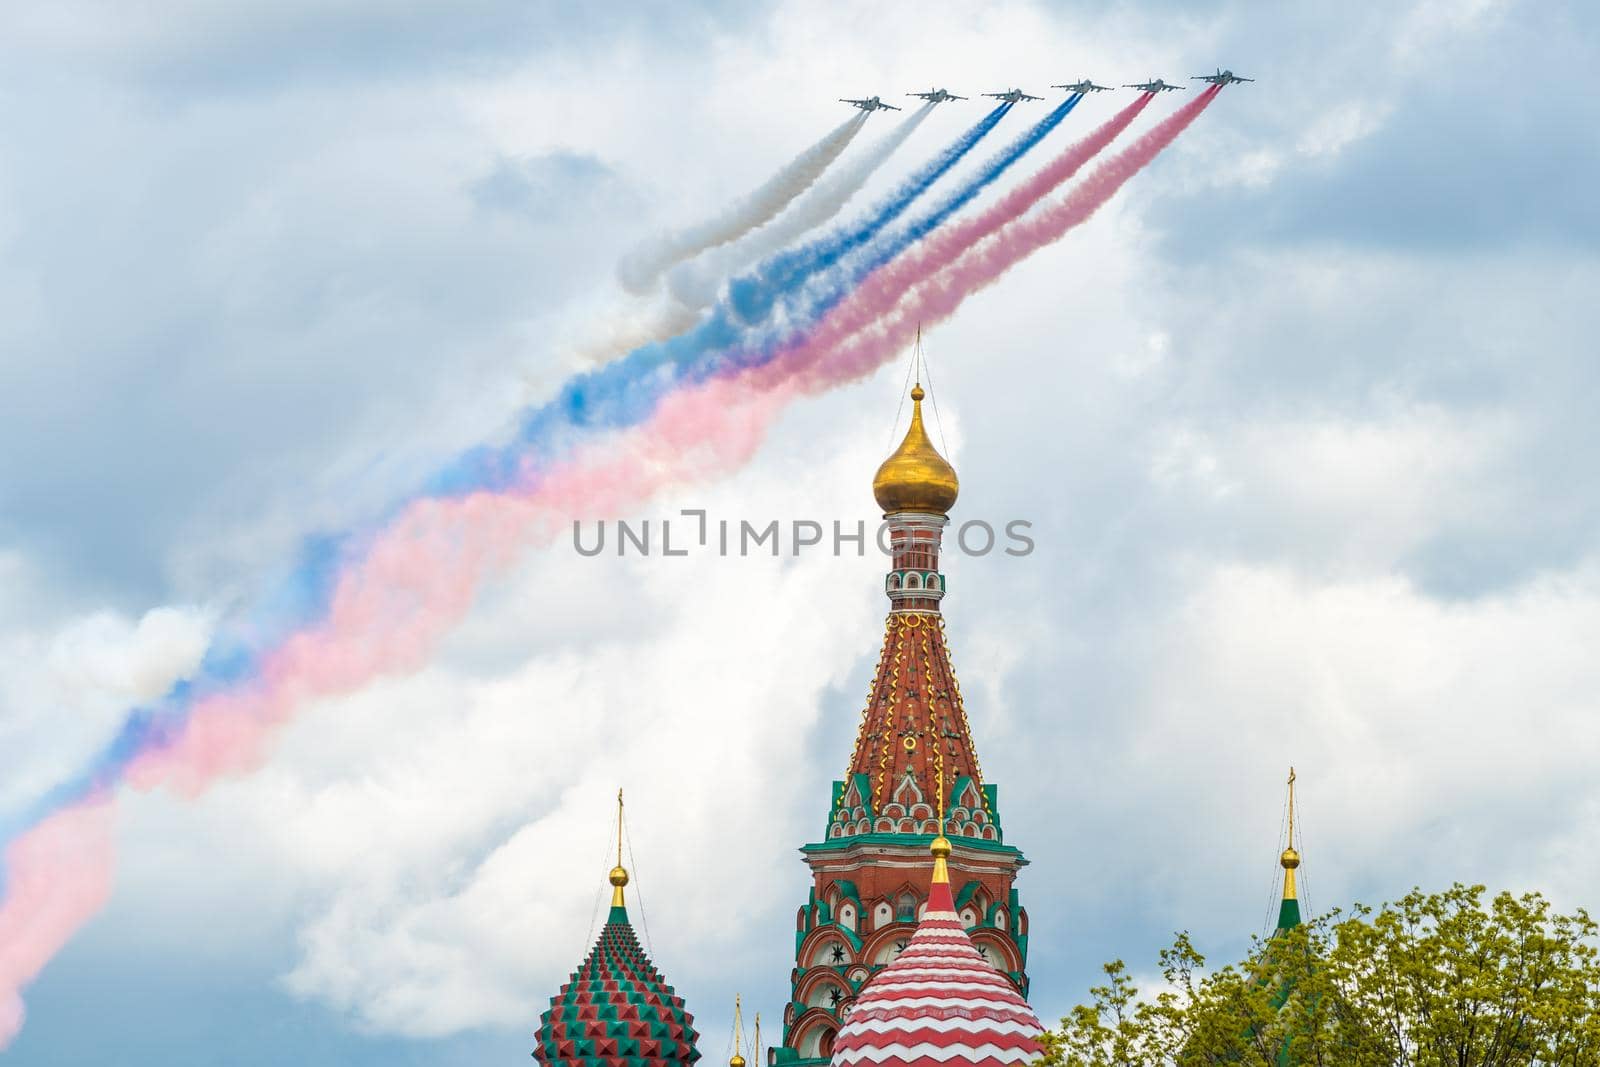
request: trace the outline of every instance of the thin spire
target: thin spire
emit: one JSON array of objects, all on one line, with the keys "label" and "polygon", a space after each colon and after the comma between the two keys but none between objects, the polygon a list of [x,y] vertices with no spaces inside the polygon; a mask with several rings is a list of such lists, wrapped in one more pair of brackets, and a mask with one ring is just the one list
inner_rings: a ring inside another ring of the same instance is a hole
[{"label": "thin spire", "polygon": [[622,857],[624,828],[623,824],[624,814],[623,790],[619,788],[617,796],[617,845],[616,864],[609,874],[609,880],[613,890],[611,906],[614,912],[625,907],[624,888],[629,882],[629,872],[622,866]]},{"label": "thin spire", "polygon": [[935,784],[937,799],[938,834],[930,845],[930,850],[935,857],[932,883],[944,882],[948,886],[948,871],[947,858],[953,848],[945,836],[946,822],[946,789],[944,781],[943,750],[935,748]]},{"label": "thin spire", "polygon": [[919,320],[917,328],[914,352],[914,361],[916,368],[916,385],[920,388],[924,363],[922,349],[922,327]]},{"label": "thin spire", "polygon": [[1297,900],[1296,870],[1300,864],[1299,854],[1294,846],[1295,812],[1295,792],[1296,774],[1291,766],[1287,783],[1288,789],[1288,814],[1287,847],[1279,860],[1285,872],[1283,900]]},{"label": "thin spire", "polygon": [[742,1007],[740,994],[736,994],[735,1003],[734,1036],[734,1051],[729,1063],[731,1067],[745,1067],[746,1061],[742,1054]]},{"label": "thin spire", "polygon": [[761,1046],[761,1036],[760,1013],[756,1012],[754,1020],[754,1042],[752,1050],[758,1057],[764,1057],[764,1053]]},{"label": "thin spire", "polygon": [[1301,864],[1301,857],[1295,846],[1295,795],[1296,773],[1292,766],[1287,780],[1288,796],[1287,840],[1285,849],[1280,857],[1280,864],[1284,871],[1284,883],[1278,923],[1278,930],[1288,930],[1300,925],[1301,919],[1297,888],[1297,870]]}]

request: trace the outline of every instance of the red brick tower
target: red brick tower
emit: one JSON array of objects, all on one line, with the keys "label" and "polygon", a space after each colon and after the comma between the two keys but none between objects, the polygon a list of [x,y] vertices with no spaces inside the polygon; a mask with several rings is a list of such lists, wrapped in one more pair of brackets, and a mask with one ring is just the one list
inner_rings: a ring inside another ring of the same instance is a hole
[{"label": "red brick tower", "polygon": [[903,443],[878,469],[873,490],[889,528],[893,562],[884,587],[891,603],[880,660],[845,779],[834,782],[825,838],[801,849],[813,876],[812,892],[797,916],[795,968],[776,1065],[827,1063],[845,1011],[871,975],[891,963],[909,942],[926,902],[933,867],[929,846],[942,827],[950,841],[949,886],[956,912],[979,952],[1026,995],[1027,918],[1012,883],[1026,861],[1017,849],[1004,843],[995,786],[984,782],[946,642],[940,606],[947,587],[939,561],[942,533],[960,487],[955,471],[927,438],[921,411],[921,385],[912,389],[913,417]]}]

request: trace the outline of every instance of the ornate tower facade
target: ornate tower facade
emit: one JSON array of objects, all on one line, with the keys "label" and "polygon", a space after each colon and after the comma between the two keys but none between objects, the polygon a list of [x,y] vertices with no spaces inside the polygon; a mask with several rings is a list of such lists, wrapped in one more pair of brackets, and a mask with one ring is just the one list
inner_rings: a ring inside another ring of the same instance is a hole
[{"label": "ornate tower facade", "polygon": [[945,637],[941,606],[947,586],[940,564],[941,537],[960,487],[955,471],[929,440],[923,424],[921,384],[912,390],[913,414],[905,439],[879,469],[872,488],[887,522],[893,564],[884,581],[890,607],[879,663],[846,774],[833,784],[824,835],[801,849],[812,876],[811,892],[797,916],[795,965],[776,1064],[822,1064],[831,1058],[844,1015],[870,977],[905,951],[927,906],[933,865],[929,846],[942,832],[949,839],[948,886],[953,911],[978,953],[1025,995],[1028,919],[1012,883],[1026,861],[1018,849],[1005,843],[996,787],[984,780]]}]

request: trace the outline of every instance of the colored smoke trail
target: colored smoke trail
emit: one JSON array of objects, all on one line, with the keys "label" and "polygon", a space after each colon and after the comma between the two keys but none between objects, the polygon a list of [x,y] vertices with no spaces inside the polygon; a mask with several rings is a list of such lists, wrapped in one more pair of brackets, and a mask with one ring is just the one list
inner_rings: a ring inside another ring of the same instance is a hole
[{"label": "colored smoke trail", "polygon": [[893,269],[874,273],[799,343],[753,369],[757,376],[779,383],[796,383],[810,392],[867,375],[910,342],[919,327],[936,324],[952,315],[966,298],[997,282],[1010,268],[1089,218],[1181,134],[1215,98],[1222,88],[1214,85],[1087,174],[1065,197],[983,233],[974,227],[978,242],[955,248],[931,244],[918,249]]},{"label": "colored smoke trail", "polygon": [[794,291],[804,281],[834,264],[843,256],[867,243],[893,222],[950,169],[960,162],[1009,111],[1012,105],[1002,104],[989,112],[955,142],[911,176],[862,219],[803,246],[771,258],[750,273],[729,283],[729,299],[746,322],[765,320],[778,294]]},{"label": "colored smoke trail", "polygon": [[775,219],[736,242],[707,251],[692,262],[682,264],[668,275],[667,288],[675,300],[684,307],[703,308],[713,303],[723,281],[747,264],[757,263],[791,244],[794,240],[837,215],[885,162],[893,155],[932,112],[935,106],[930,103],[917,108],[860,156],[840,164]]},{"label": "colored smoke trail", "polygon": [[[844,251],[872,240],[978,144],[1009,110],[1009,104],[993,109],[874,208],[866,218],[802,247],[803,255],[785,253],[730,284],[729,296],[689,332],[635,349],[622,358],[571,379],[555,399],[528,412],[510,443],[471,450],[434,478],[427,492],[442,495],[509,486],[524,478],[529,455],[544,458],[586,432],[630,426],[648,416],[662,395],[676,386],[686,373],[695,380],[715,371],[734,354],[757,346],[757,332],[781,297],[807,284],[815,273],[832,265]],[[811,319],[827,308],[828,302],[813,300],[805,310]],[[833,301],[843,297],[843,288],[835,286]],[[750,306],[740,310],[741,299]]]},{"label": "colored smoke trail", "polygon": [[[702,379],[750,342],[750,334],[724,306],[687,334],[637,349],[624,358],[574,378],[551,400],[527,413],[509,443],[470,450],[432,478],[421,498],[467,496],[482,490],[514,490],[536,474],[534,462],[548,465],[597,432],[627,427],[649,417],[663,396],[679,385],[686,367]],[[297,630],[332,610],[334,584],[342,570],[369,552],[368,542],[381,531],[382,522],[371,529],[310,541],[284,583],[246,619],[233,621],[220,630],[195,677],[179,684],[162,701],[132,710],[118,734],[81,774],[64,782],[35,804],[24,826],[96,789],[116,784],[139,753],[180,731],[192,708],[215,693],[227,693],[263,674],[268,654]],[[870,235],[905,209],[914,197],[962,157],[1006,113],[1004,108],[995,108],[875,210],[869,223],[856,226],[851,233]],[[403,521],[404,506],[384,523]]]},{"label": "colored smoke trail", "polygon": [[[511,486],[415,500],[364,543],[364,553],[337,573],[324,620],[298,630],[261,659],[255,671],[192,701],[187,715],[147,727],[117,768],[134,789],[165,787],[193,797],[225,774],[247,772],[264,760],[268,741],[306,701],[350,691],[371,679],[420,666],[449,627],[466,613],[484,578],[530,547],[554,537],[576,513],[620,510],[673,485],[734,469],[751,458],[776,414],[797,397],[869,374],[903,348],[919,323],[938,322],[1025,257],[1088,218],[1189,125],[1217,94],[1211,89],[1097,168],[1063,200],[1000,227],[990,238],[942,261],[919,256],[929,277],[908,291],[877,284],[877,273],[805,335],[748,366],[726,365],[717,375],[663,396],[626,432],[584,445]],[[20,992],[109,894],[111,855],[108,803],[89,797],[50,816],[11,842],[6,851],[5,898],[0,903],[0,1047],[21,1020]]]},{"label": "colored smoke trail", "polygon": [[618,311],[605,325],[603,334],[578,346],[579,357],[587,363],[603,363],[647,344],[667,341],[696,327],[700,311],[713,304],[724,281],[744,265],[760,261],[836,215],[931,113],[934,105],[928,103],[909,114],[864,153],[837,166],[773,220],[735,241],[706,251],[668,272],[666,299],[650,309]]},{"label": "colored smoke trail", "polygon": [[[531,546],[552,540],[586,509],[615,513],[670,485],[728,472],[749,461],[784,399],[781,395],[735,396],[735,384],[721,380],[664,400],[651,420],[546,472],[532,488],[417,501],[372,546],[368,556],[339,580],[328,620],[297,634],[270,658],[252,684],[198,701],[187,718],[137,756],[127,768],[127,784],[143,791],[165,786],[188,798],[200,795],[223,776],[253,770],[264,760],[270,740],[304,702],[349,691],[374,677],[419,667],[448,628],[464,614],[485,577]],[[4,1049],[23,1021],[22,990],[109,898],[113,855],[109,792],[59,811],[16,838],[6,849],[5,897],[0,902],[0,1049]]]},{"label": "colored smoke trail", "polygon": [[[532,462],[548,463],[597,431],[630,426],[648,417],[662,397],[680,384],[687,367],[690,379],[702,379],[739,354],[747,335],[722,308],[689,334],[634,351],[627,358],[577,377],[553,400],[529,413],[513,440],[502,446],[473,449],[435,477],[425,491],[428,496],[451,497],[520,486],[533,474]],[[255,617],[221,632],[195,678],[178,686],[165,699],[131,713],[120,732],[84,773],[62,784],[35,807],[31,821],[97,788],[115,784],[138,754],[180,730],[192,707],[218,692],[227,693],[265,671],[266,654],[307,621],[332,611],[333,583],[340,570],[366,553],[371,530],[311,543],[282,591]],[[846,241],[870,237],[909,206],[915,197],[965,155],[1006,111],[996,107],[846,235]],[[999,169],[991,162],[977,180],[989,180]],[[1032,144],[1044,131],[1036,130],[1018,144]],[[1014,160],[1021,152],[1015,145],[1001,159]]]},{"label": "colored smoke trail", "polygon": [[[809,294],[806,305],[798,311],[802,319],[814,319],[837,304],[855,284],[881,266],[894,260],[906,249],[937,229],[959,210],[967,205],[1056,128],[1083,98],[1083,94],[1072,94],[1026,132],[990,159],[970,178],[934,208],[885,239],[873,242],[861,242],[857,247],[865,245],[864,253],[817,292]],[[1128,124],[1124,122],[1100,142],[1102,146]],[[820,267],[832,267],[842,257],[834,257]],[[1116,119],[1102,127],[1102,132],[1115,123]],[[1130,110],[1137,114],[1138,107],[1130,106]]]},{"label": "colored smoke trail", "polygon": [[[364,560],[341,578],[326,622],[292,637],[263,667],[260,686],[242,699],[231,695],[198,706],[172,742],[143,754],[129,770],[129,781],[142,789],[167,784],[186,792],[202,790],[218,775],[252,769],[261,757],[261,740],[303,700],[349,690],[374,677],[421,665],[443,632],[467,610],[484,573],[505,565],[531,541],[543,540],[574,513],[632,504],[680,480],[741,464],[755,451],[770,417],[792,398],[869,374],[906,345],[917,326],[947,319],[967,297],[997,281],[1012,266],[1087,219],[1192,123],[1217,94],[1212,88],[1096,168],[1064,200],[992,230],[993,242],[915,254],[926,280],[910,291],[874,276],[797,342],[784,346],[769,361],[738,367],[667,395],[619,440],[586,449],[509,491],[417,500],[375,541]],[[1137,115],[1140,100],[1062,157],[1082,163]]]},{"label": "colored smoke trail", "polygon": [[0,903],[0,1050],[4,1049],[19,1031],[25,1018],[20,991],[33,981],[73,934],[106,904],[111,894],[113,848],[110,804],[103,799],[91,799],[58,812],[10,844],[5,851],[5,897]]},{"label": "colored smoke trail", "polygon": [[794,199],[810,187],[837,158],[865,125],[867,113],[861,112],[846,121],[782,168],[765,183],[719,216],[687,229],[659,238],[628,256],[619,267],[619,278],[626,289],[638,294],[648,292],[667,268],[709,248],[734,240],[769,221]]},{"label": "colored smoke trail", "polygon": [[1083,98],[1083,94],[1071,94],[1030,129],[985,164],[976,175],[932,210],[910,224],[883,248],[874,250],[863,273],[893,258],[912,243],[921,239],[974,199],[1059,125]]},{"label": "colored smoke trail", "polygon": [[[893,243],[875,251],[865,270],[866,279],[843,307],[837,307],[820,328],[824,336],[846,337],[867,326],[882,308],[890,305],[931,273],[1026,213],[1057,187],[1067,182],[1123,132],[1155,97],[1144,93],[1089,134],[1073,144],[983,212],[950,227],[933,232],[913,254],[901,255],[911,241]],[[935,226],[949,216],[936,212]],[[912,229],[926,237],[931,227]],[[860,281],[853,272],[851,281]]]}]

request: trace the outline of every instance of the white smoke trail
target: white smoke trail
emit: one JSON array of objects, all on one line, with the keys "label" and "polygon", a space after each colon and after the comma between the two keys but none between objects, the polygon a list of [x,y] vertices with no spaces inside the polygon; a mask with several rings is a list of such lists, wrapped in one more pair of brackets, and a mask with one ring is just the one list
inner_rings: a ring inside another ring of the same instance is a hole
[{"label": "white smoke trail", "polygon": [[567,343],[566,349],[579,361],[594,364],[601,364],[648,343],[666,340],[692,329],[700,319],[700,310],[683,305],[670,297],[640,308],[636,302],[622,301],[600,317],[598,322],[583,339]]},{"label": "white smoke trail", "polygon": [[723,282],[742,269],[789,245],[794,239],[835,216],[889,157],[899,148],[936,107],[930,102],[910,114],[864,153],[821,180],[773,220],[736,241],[708,250],[689,263],[683,263],[669,273],[666,284],[672,297],[685,308],[702,309],[713,303]]},{"label": "white smoke trail", "polygon": [[707,249],[735,240],[772,219],[822,175],[866,123],[867,113],[862,112],[849,119],[791,161],[761,186],[721,215],[684,230],[658,238],[627,256],[619,266],[619,280],[628,291],[641,295],[652,289],[663,272],[678,263]]}]

